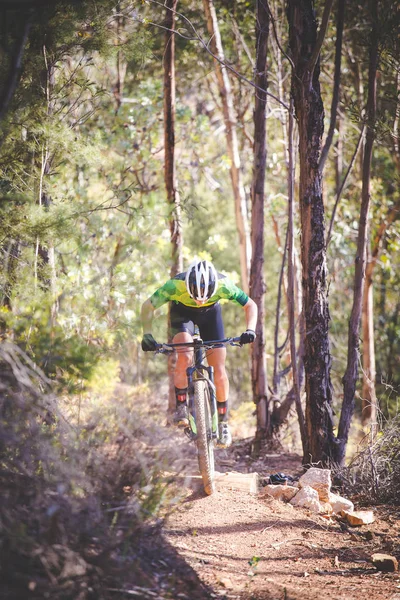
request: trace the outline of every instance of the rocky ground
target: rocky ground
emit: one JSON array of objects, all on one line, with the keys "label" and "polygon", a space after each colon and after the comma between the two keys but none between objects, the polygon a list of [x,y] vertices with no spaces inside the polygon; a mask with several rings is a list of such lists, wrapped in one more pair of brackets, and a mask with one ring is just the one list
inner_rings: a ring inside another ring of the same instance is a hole
[{"label": "rocky ground", "polygon": [[[266,495],[262,487],[257,495],[244,490],[224,489],[210,496],[205,496],[198,474],[194,449],[179,432],[171,436],[181,455],[181,502],[166,520],[161,531],[148,536],[142,547],[152,558],[152,569],[157,572],[160,585],[158,592],[142,597],[188,599],[213,598],[245,600],[314,599],[321,597],[334,600],[364,599],[379,600],[400,600],[400,573],[382,573],[372,563],[372,554],[382,551],[400,559],[400,508],[387,506],[367,507],[374,511],[375,519],[373,524],[360,527],[351,527],[337,518],[328,518],[274,499]],[[300,456],[294,454],[266,452],[257,462],[249,457],[250,440],[242,440],[234,443],[231,449],[218,451],[216,459],[218,471],[258,472],[262,479],[270,474],[282,471],[295,477],[302,473]]]}]

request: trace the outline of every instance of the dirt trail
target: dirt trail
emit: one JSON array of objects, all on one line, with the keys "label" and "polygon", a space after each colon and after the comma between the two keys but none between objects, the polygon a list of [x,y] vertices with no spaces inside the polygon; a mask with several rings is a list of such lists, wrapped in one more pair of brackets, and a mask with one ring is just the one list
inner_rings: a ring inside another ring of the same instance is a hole
[{"label": "dirt trail", "polygon": [[[163,533],[164,538],[190,568],[196,584],[196,593],[181,592],[176,598],[220,598],[244,600],[315,599],[320,597],[335,600],[400,600],[400,573],[382,574],[370,563],[373,552],[387,552],[400,558],[400,508],[380,507],[374,509],[377,519],[374,524],[360,528],[347,528],[337,520],[323,518],[304,509],[295,508],[262,494],[253,494],[236,490],[220,491],[208,497],[204,495],[198,475],[194,447],[183,439],[182,434],[172,436],[182,458],[182,487],[184,498],[179,507],[167,520]],[[248,442],[235,442],[231,449],[217,451],[216,466],[218,471],[258,472],[262,476],[280,471],[294,476],[301,471],[300,456],[268,454],[255,464],[246,453]]]}]

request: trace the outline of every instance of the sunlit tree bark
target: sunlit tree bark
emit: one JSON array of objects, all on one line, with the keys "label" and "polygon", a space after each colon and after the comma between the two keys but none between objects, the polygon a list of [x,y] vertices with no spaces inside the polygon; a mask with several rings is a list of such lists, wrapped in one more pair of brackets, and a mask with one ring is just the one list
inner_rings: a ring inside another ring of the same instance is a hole
[{"label": "sunlit tree bark", "polygon": [[288,155],[288,251],[288,301],[290,350],[293,380],[293,394],[298,420],[303,451],[304,454],[307,450],[307,441],[304,415],[301,400],[300,386],[301,378],[301,370],[303,365],[302,358],[298,361],[297,353],[296,334],[295,311],[295,265],[294,242],[294,183],[295,171],[294,167],[293,130],[294,125],[293,104],[291,100],[291,108],[289,116]]},{"label": "sunlit tree bark", "polygon": [[118,2],[116,8],[117,13],[116,22],[116,44],[118,48],[116,59],[116,79],[115,86],[113,91],[116,104],[116,112],[117,114],[123,102],[123,92],[125,76],[126,76],[127,64],[119,47],[122,46],[121,33],[123,29],[123,19],[120,13],[121,9],[120,1]]},{"label": "sunlit tree bark", "polygon": [[[35,269],[37,282],[40,278],[40,284],[50,291],[52,300],[50,312],[51,323],[54,325],[57,318],[58,306],[56,287],[57,276],[54,240],[50,240],[45,246],[38,235],[36,243]],[[38,204],[46,211],[50,210],[52,204],[52,200],[49,190],[49,185],[48,181],[54,156],[52,152],[50,152],[48,143],[46,141],[42,148],[40,163],[40,168],[38,198]],[[55,87],[55,65],[53,60],[48,54],[47,48],[43,44],[43,58],[45,66],[41,73],[41,79],[44,92],[46,97],[47,115],[50,119],[53,116],[55,108],[54,85]],[[40,259],[47,268],[47,274],[43,277],[38,275],[38,262]]]},{"label": "sunlit tree bark", "polygon": [[231,164],[230,170],[235,206],[236,225],[238,230],[239,240],[241,275],[243,289],[247,292],[249,288],[249,269],[251,253],[251,247],[247,213],[245,193],[242,177],[234,108],[234,100],[228,72],[224,65],[225,59],[218,21],[213,0],[202,0],[207,21],[207,26],[210,37],[210,47],[215,57],[215,66],[222,106],[226,133],[227,149]]},{"label": "sunlit tree bark", "polygon": [[254,162],[251,195],[252,202],[251,237],[253,251],[250,276],[250,295],[258,306],[257,336],[252,348],[252,377],[253,399],[257,407],[257,420],[256,443],[261,444],[270,433],[270,418],[267,393],[267,382],[266,359],[264,330],[265,312],[264,245],[264,213],[265,191],[265,176],[267,152],[266,147],[266,109],[267,95],[262,90],[267,90],[267,58],[269,27],[269,13],[263,0],[258,0],[256,7],[256,71],[255,82],[257,87],[255,94],[254,123]]},{"label": "sunlit tree bark", "polygon": [[[164,177],[168,203],[170,208],[169,220],[172,258],[170,275],[173,277],[183,270],[182,253],[182,241],[181,208],[176,179],[175,142],[175,36],[173,32],[175,20],[175,15],[177,0],[167,0],[166,5],[165,28],[166,26],[164,60],[164,133],[165,155]],[[173,377],[175,362],[175,355],[171,355],[168,360],[169,386],[169,410],[173,411],[175,407],[175,395]],[[168,319],[170,326],[170,317]]]},{"label": "sunlit tree bark", "polygon": [[299,132],[299,182],[301,233],[301,258],[303,273],[303,303],[306,332],[305,345],[306,434],[306,446],[303,457],[304,463],[329,461],[333,436],[332,403],[332,391],[330,377],[331,359],[328,334],[329,316],[326,283],[326,270],[324,210],[322,191],[322,179],[319,163],[323,131],[324,112],[319,83],[319,50],[321,46],[321,35],[317,36],[317,26],[315,18],[313,2],[309,0],[288,0],[289,43],[294,67],[292,81],[292,91]]},{"label": "sunlit tree bark", "polygon": [[[384,220],[380,224],[371,242],[371,246],[367,261],[363,305],[362,319],[363,357],[362,414],[362,425],[375,424],[377,415],[376,380],[374,321],[373,288],[373,276],[385,235],[391,224],[400,218],[400,201],[395,194],[395,201]],[[400,103],[398,100],[393,127],[393,158],[397,171],[400,172],[399,129]],[[400,98],[400,72],[397,72],[397,98]]]},{"label": "sunlit tree bark", "polygon": [[372,154],[375,139],[376,107],[376,91],[378,56],[378,37],[377,33],[378,19],[377,0],[370,0],[371,27],[369,61],[366,137],[363,160],[361,203],[355,265],[353,302],[349,325],[347,368],[343,379],[344,389],[344,396],[338,430],[338,442],[334,448],[334,460],[339,464],[344,464],[345,455],[351,420],[354,411],[356,386],[358,375],[359,349],[359,334],[360,328],[367,256],[368,225],[369,219],[371,174]]}]

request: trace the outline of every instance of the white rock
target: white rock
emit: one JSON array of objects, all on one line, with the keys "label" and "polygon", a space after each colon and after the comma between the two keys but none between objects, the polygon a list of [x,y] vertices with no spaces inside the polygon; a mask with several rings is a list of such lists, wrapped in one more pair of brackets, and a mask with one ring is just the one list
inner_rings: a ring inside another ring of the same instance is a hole
[{"label": "white rock", "polygon": [[373,523],[375,519],[374,514],[372,510],[362,511],[352,511],[354,512],[342,510],[341,512],[341,516],[345,517],[348,522],[352,526],[358,526],[365,525]]},{"label": "white rock", "polygon": [[341,510],[352,512],[354,511],[354,504],[349,500],[331,492],[329,494],[329,501],[332,506],[333,514],[340,514]]},{"label": "white rock", "polygon": [[314,512],[319,513],[324,511],[319,501],[318,491],[309,486],[303,486],[298,493],[290,500],[290,504],[297,507],[306,508]]},{"label": "white rock", "polygon": [[264,487],[265,493],[275,498],[275,499],[287,502],[291,500],[299,491],[297,487],[286,485],[268,485]]},{"label": "white rock", "polygon": [[[372,555],[372,560],[374,565],[379,571],[386,572],[398,572],[398,562],[395,557],[388,554],[380,553],[376,553]],[[391,598],[394,598],[398,595],[396,594]]]},{"label": "white rock", "polygon": [[329,502],[320,502],[320,512],[324,515],[332,515],[333,511],[332,506]]},{"label": "white rock", "polygon": [[329,502],[329,495],[331,487],[331,471],[328,469],[319,469],[313,467],[308,470],[305,474],[300,477],[299,482],[299,487],[304,488],[305,486],[309,486],[318,492],[319,499],[323,502]]}]

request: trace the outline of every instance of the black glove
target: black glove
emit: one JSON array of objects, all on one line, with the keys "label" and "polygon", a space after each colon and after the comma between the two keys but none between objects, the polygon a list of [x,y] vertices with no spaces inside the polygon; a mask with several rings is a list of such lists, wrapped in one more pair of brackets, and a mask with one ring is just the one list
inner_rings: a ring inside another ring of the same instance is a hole
[{"label": "black glove", "polygon": [[157,348],[157,343],[152,334],[148,333],[144,335],[142,339],[141,346],[143,351],[155,351]]},{"label": "black glove", "polygon": [[254,341],[256,337],[256,333],[252,330],[251,329],[247,329],[244,333],[241,334],[240,339],[240,343],[241,345],[250,343],[254,342]]}]

